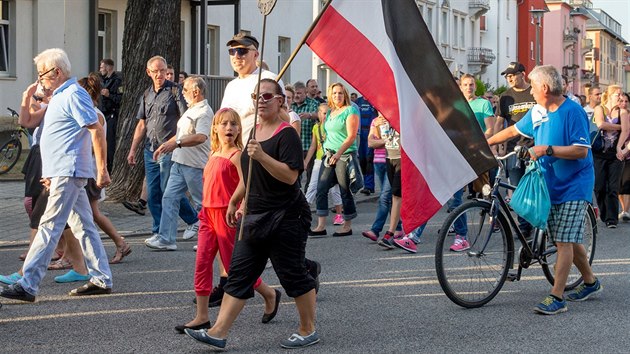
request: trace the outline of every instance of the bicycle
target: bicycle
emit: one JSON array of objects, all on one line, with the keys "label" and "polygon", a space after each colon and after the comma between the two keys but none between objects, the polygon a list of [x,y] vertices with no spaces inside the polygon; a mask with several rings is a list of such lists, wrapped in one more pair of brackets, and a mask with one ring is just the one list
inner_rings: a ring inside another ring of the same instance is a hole
[{"label": "bicycle", "polygon": [[[517,152],[511,152],[505,156],[497,158],[499,162],[498,170],[492,190],[483,194],[491,200],[478,199],[462,204],[451,212],[441,227],[436,246],[435,265],[440,286],[451,301],[465,308],[475,308],[483,306],[494,298],[500,291],[506,280],[515,281],[520,280],[522,271],[535,264],[539,264],[547,280],[554,285],[554,267],[557,248],[549,238],[546,230],[534,229],[530,240],[520,231],[507,203],[500,192],[500,188],[515,190],[516,187],[502,181],[501,173],[505,168],[503,161]],[[591,204],[587,204],[585,216],[585,231],[583,243],[587,253],[589,264],[593,261],[595,251],[597,231],[597,222],[595,213]],[[470,248],[465,251],[456,253],[449,250],[453,241],[453,237],[449,235],[450,227],[456,227],[456,220],[460,228],[467,227],[467,236]],[[566,285],[566,290],[571,290],[582,282],[581,274],[573,264]],[[516,274],[508,271],[514,268],[514,234],[521,244],[518,253],[518,268]]]},{"label": "bicycle", "polygon": [[[23,134],[26,136],[30,136],[28,130],[20,126],[18,126],[11,134],[9,140],[4,143],[0,148],[0,175],[7,173],[15,166],[20,157],[22,150],[22,145],[21,138]],[[19,114],[14,110],[8,107],[7,107],[13,118],[18,118]]]}]

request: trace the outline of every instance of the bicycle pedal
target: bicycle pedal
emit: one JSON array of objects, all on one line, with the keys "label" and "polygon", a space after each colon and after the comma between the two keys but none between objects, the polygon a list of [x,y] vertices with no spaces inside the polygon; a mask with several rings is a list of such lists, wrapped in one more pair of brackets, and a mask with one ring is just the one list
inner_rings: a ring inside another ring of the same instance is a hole
[{"label": "bicycle pedal", "polygon": [[520,279],[518,279],[519,277],[517,272],[509,272],[506,279],[507,280],[511,282],[517,281]]}]

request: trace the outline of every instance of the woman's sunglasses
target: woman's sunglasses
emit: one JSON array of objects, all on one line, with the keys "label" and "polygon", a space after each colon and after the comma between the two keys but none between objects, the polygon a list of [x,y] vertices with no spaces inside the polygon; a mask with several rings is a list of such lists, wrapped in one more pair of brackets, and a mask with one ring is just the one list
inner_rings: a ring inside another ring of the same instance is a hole
[{"label": "woman's sunglasses", "polygon": [[[258,96],[258,100],[262,99],[263,103],[266,103],[273,99],[278,97],[282,97],[281,95],[270,93],[262,93]],[[253,100],[257,100],[255,92],[250,95]]]}]

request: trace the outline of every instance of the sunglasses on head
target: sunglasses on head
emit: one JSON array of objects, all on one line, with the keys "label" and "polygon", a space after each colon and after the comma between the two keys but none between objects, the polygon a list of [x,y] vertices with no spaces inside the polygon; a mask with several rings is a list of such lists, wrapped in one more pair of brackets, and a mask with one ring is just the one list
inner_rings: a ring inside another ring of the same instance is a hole
[{"label": "sunglasses on head", "polygon": [[232,48],[228,49],[229,56],[233,56],[237,54],[240,56],[243,56],[247,54],[250,50],[249,48]]},{"label": "sunglasses on head", "polygon": [[[262,99],[263,103],[267,103],[268,102],[274,98],[280,97],[282,96],[272,93],[262,93],[258,96],[258,100]],[[253,100],[257,100],[255,92],[250,95]]]}]

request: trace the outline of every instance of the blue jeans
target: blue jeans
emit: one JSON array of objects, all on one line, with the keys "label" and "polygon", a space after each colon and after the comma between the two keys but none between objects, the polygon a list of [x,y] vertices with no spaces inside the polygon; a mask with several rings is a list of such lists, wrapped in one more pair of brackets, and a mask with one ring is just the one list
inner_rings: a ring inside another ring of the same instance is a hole
[{"label": "blue jeans", "polygon": [[[328,167],[324,161],[320,169],[319,180],[317,187],[316,206],[318,216],[327,216],[329,211],[328,208],[328,192],[331,187],[338,183],[342,201],[344,220],[351,220],[357,217],[356,208],[353,196],[349,188],[350,184],[350,180],[347,171],[347,162],[342,158],[333,165]],[[354,157],[356,160],[356,153],[353,152]]]},{"label": "blue jeans", "polygon": [[40,283],[46,273],[47,267],[67,222],[75,237],[79,240],[91,282],[98,286],[112,288],[112,277],[106,252],[104,248],[98,231],[95,225],[92,212],[85,188],[87,178],[61,177],[51,177],[50,193],[45,211],[41,219],[39,227],[23,266],[24,277],[18,282],[28,294],[37,295]]},{"label": "blue jeans", "polygon": [[203,169],[188,166],[175,162],[172,165],[169,178],[162,199],[162,211],[159,230],[159,234],[163,243],[172,244],[176,243],[177,227],[177,216],[180,210],[180,206],[182,202],[182,196],[185,196],[186,191],[189,191],[193,201],[195,210],[199,211],[202,203],[203,185]]},{"label": "blue jeans", "polygon": [[[459,218],[454,221],[454,227],[456,234],[466,239],[467,233],[467,218],[465,214],[462,214]],[[462,204],[462,200],[464,189],[462,188],[454,194],[452,199],[451,206],[454,209]]]},{"label": "blue jeans", "polygon": [[[374,174],[378,179],[380,183],[380,192],[377,210],[375,219],[370,229],[378,236],[386,223],[389,212],[391,210],[392,200],[391,186],[387,177],[387,163],[374,163]],[[402,230],[401,223],[400,220],[396,230]]]},{"label": "blue jeans", "polygon": [[[145,147],[144,152],[145,175],[147,183],[148,201],[148,206],[153,218],[152,232],[155,234],[159,233],[162,210],[162,198],[169,177],[172,164],[171,158],[171,154],[162,154],[157,161],[153,160],[153,153]],[[197,214],[190,204],[187,198],[182,197],[180,206],[179,215],[187,224],[193,224],[198,221]]]},{"label": "blue jeans", "polygon": [[416,244],[420,242],[420,238],[427,224],[428,223],[424,223],[410,233],[409,238]]}]

